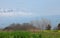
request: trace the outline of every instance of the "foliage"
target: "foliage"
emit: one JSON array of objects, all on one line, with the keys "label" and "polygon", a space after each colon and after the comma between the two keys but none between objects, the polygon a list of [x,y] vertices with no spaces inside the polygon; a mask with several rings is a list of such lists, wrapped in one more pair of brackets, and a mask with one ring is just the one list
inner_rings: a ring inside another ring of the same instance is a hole
[{"label": "foliage", "polygon": [[60,22],[58,25],[58,30],[60,30]]}]

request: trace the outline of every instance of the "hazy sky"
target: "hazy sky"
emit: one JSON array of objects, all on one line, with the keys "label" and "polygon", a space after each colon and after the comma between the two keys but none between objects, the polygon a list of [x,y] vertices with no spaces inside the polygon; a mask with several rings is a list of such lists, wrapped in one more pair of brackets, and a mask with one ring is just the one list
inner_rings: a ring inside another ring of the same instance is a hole
[{"label": "hazy sky", "polygon": [[53,26],[56,25],[58,24],[56,23],[60,23],[60,0],[0,0],[0,26],[3,27],[7,26],[9,24],[14,22],[19,23],[28,22],[32,20],[44,18],[46,18],[50,20]]}]

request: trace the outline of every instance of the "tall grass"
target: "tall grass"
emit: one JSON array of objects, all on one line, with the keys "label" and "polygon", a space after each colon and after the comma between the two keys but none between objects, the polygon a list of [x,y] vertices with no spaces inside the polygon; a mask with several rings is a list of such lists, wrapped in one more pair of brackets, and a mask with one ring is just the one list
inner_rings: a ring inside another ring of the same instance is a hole
[{"label": "tall grass", "polygon": [[42,32],[36,33],[38,32],[35,33],[22,31],[16,31],[14,32],[0,32],[0,38],[60,38],[60,33],[58,32]]}]

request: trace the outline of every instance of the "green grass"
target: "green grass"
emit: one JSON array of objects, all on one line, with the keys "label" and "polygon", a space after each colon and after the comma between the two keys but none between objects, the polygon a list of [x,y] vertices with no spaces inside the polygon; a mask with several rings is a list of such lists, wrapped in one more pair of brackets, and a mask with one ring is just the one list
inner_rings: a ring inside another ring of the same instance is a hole
[{"label": "green grass", "polygon": [[44,31],[40,32],[37,32],[35,33],[22,31],[17,31],[13,32],[0,32],[0,38],[60,38],[60,32],[48,32],[50,31],[46,32],[42,32]]}]

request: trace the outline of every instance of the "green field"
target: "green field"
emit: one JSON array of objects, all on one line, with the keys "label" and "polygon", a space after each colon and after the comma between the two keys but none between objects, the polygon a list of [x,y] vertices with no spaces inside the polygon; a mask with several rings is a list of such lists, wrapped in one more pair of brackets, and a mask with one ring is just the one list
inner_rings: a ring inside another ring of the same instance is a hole
[{"label": "green field", "polygon": [[0,38],[60,38],[60,32],[38,32],[32,33],[34,32],[29,32],[21,31],[23,32],[19,31],[14,31],[16,32],[0,32]]}]

